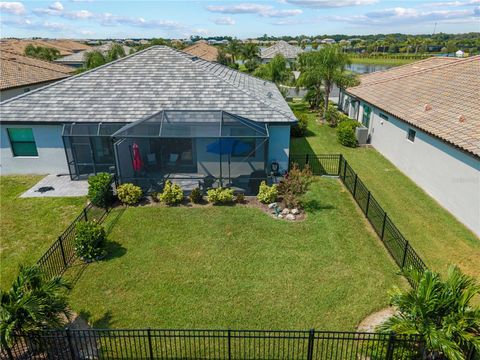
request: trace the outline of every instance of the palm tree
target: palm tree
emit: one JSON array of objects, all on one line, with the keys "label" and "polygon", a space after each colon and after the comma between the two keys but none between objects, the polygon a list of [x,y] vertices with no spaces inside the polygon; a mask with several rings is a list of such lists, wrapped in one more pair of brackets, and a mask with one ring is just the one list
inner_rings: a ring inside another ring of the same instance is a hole
[{"label": "palm tree", "polygon": [[406,275],[414,287],[406,291],[395,288],[391,295],[391,302],[398,310],[398,314],[393,316],[380,326],[378,330],[383,331],[392,331],[398,334],[414,334],[421,335],[425,340],[427,352],[426,359],[437,359],[464,360],[469,352],[473,350],[480,351],[480,308],[472,306],[471,301],[475,296],[480,295],[480,286],[475,279],[464,274],[455,266],[449,266],[446,280],[442,280],[439,274],[428,270],[422,273],[412,270],[406,271]]},{"label": "palm tree", "polygon": [[334,84],[340,87],[346,87],[355,85],[358,81],[356,76],[346,71],[346,66],[351,63],[347,54],[341,51],[339,47],[335,45],[328,45],[316,52],[303,53],[299,58],[299,68],[301,74],[298,80],[298,84],[317,91],[319,95],[323,87],[324,96],[324,110],[322,122],[324,121],[328,107],[328,102],[330,93]]},{"label": "palm tree", "polygon": [[227,52],[231,55],[232,59],[232,63],[235,63],[235,57],[241,54],[241,45],[240,41],[236,39],[232,39],[226,48]]},{"label": "palm tree", "polygon": [[254,43],[245,43],[241,48],[241,53],[244,60],[252,60],[258,58],[259,52],[259,47]]},{"label": "palm tree", "polygon": [[86,69],[92,69],[105,64],[107,63],[107,59],[105,57],[100,51],[96,50],[94,51],[86,52],[84,56],[85,64],[86,65],[84,65]]},{"label": "palm tree", "polygon": [[6,350],[10,358],[14,359],[10,351],[14,341],[14,335],[18,333],[27,334],[43,329],[63,326],[64,322],[60,316],[62,313],[68,320],[71,316],[69,311],[65,291],[71,287],[64,280],[59,277],[55,277],[49,280],[45,280],[41,271],[37,266],[24,267],[22,266],[17,277],[8,291],[0,290],[0,343]]}]

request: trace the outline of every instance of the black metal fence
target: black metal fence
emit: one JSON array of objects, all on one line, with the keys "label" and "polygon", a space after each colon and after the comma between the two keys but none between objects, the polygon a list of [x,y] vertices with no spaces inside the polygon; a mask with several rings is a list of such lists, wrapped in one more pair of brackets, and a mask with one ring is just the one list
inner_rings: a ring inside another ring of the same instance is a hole
[{"label": "black metal fence", "polygon": [[76,233],[76,227],[79,222],[95,220],[101,224],[110,210],[101,208],[93,206],[90,202],[50,247],[38,261],[37,264],[40,268],[45,276],[50,278],[56,276],[62,276],[64,273],[75,258],[74,241]]},{"label": "black metal fence", "polygon": [[357,174],[348,163],[348,161],[341,154],[329,155],[321,155],[304,154],[300,155],[291,155],[290,160],[291,164],[296,163],[301,168],[308,164],[314,175],[338,175],[355,200],[397,264],[402,270],[407,267],[412,267],[423,272],[427,268],[425,264],[396,226]]},{"label": "black metal fence", "polygon": [[[266,359],[337,360],[379,359],[393,360],[422,358],[422,342],[418,336],[371,333],[308,331],[213,330],[157,330],[153,329],[119,330],[67,330],[45,331],[31,336],[20,336],[14,348],[10,349],[10,356],[16,359],[41,359],[64,360],[87,359],[242,359]],[[5,351],[2,358],[9,358]]]}]

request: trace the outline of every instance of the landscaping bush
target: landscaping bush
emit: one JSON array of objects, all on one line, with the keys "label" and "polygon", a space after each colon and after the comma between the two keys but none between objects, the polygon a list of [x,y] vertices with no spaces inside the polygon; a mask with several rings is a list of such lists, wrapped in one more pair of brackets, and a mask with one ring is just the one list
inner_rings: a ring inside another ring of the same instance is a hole
[{"label": "landscaping bush", "polygon": [[355,129],[360,125],[357,121],[349,119],[344,121],[340,122],[337,128],[337,138],[340,144],[349,147],[357,147],[357,141],[355,135]]},{"label": "landscaping bush", "polygon": [[242,193],[238,193],[236,196],[235,201],[238,203],[244,203],[245,201],[245,195]]},{"label": "landscaping bush", "polygon": [[202,202],[203,198],[202,192],[201,191],[199,187],[195,187],[191,192],[189,196],[191,202],[197,204]]},{"label": "landscaping bush", "polygon": [[88,198],[91,202],[95,206],[103,208],[107,208],[110,204],[113,198],[113,193],[111,185],[112,179],[112,175],[105,173],[101,173],[89,177],[88,180],[89,187],[88,190]]},{"label": "landscaping bush", "polygon": [[183,192],[180,186],[176,184],[171,184],[173,183],[169,180],[165,181],[165,185],[162,193],[160,193],[159,198],[160,201],[167,205],[174,205],[179,203],[183,200],[184,196]]},{"label": "landscaping bush", "polygon": [[271,185],[273,186],[268,186],[265,181],[262,181],[259,187],[259,193],[258,191],[257,199],[261,202],[267,204],[272,203],[276,200],[278,196],[278,192],[277,185],[275,184]]},{"label": "landscaping bush", "polygon": [[207,191],[207,200],[212,203],[217,204],[223,204],[232,203],[234,199],[233,191],[232,189],[224,188],[218,188],[214,189],[211,189]]},{"label": "landscaping bush", "polygon": [[104,228],[95,221],[77,222],[74,243],[75,254],[85,260],[91,261],[103,257],[106,253],[105,247],[106,245],[106,233]]},{"label": "landscaping bush", "polygon": [[308,123],[308,118],[306,114],[295,114],[298,120],[296,124],[291,127],[291,136],[294,137],[304,137],[306,134]]},{"label": "landscaping bush", "polygon": [[142,196],[142,190],[140,187],[130,183],[120,185],[117,189],[117,195],[120,201],[124,204],[129,205],[133,205],[137,204]]},{"label": "landscaping bush", "polygon": [[248,73],[253,73],[255,70],[260,64],[261,63],[257,60],[255,59],[252,59],[245,61],[244,65]]},{"label": "landscaping bush", "polygon": [[300,203],[300,198],[307,192],[310,185],[313,179],[312,173],[310,168],[307,164],[301,171],[297,164],[293,164],[291,169],[280,183],[278,187],[278,192],[283,196],[283,200],[287,208],[294,208],[299,207]]}]

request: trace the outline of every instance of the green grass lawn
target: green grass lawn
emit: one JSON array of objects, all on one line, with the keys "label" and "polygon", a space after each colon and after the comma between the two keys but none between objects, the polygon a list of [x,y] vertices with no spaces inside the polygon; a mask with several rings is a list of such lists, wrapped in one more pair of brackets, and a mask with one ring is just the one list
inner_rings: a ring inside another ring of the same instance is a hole
[{"label": "green grass lawn", "polygon": [[309,113],[309,135],[305,138],[293,139],[291,146],[291,153],[343,153],[353,168],[358,174],[400,230],[431,269],[444,272],[449,264],[453,263],[457,264],[467,273],[474,276],[480,277],[480,239],[443,208],[390,162],[373,148],[348,148],[341,145],[337,142],[335,129],[320,125],[315,114],[307,111],[303,103],[292,104],[294,110]]},{"label": "green grass lawn", "polygon": [[274,219],[260,209],[243,206],[208,206],[199,208],[148,206],[113,211],[109,216],[109,221],[115,223],[108,237],[116,244],[110,247],[110,259],[88,265],[76,284],[71,295],[71,304],[74,310],[84,315],[96,327],[232,328],[239,329],[334,329],[351,330],[367,315],[388,305],[387,291],[395,284],[403,286],[405,282],[397,273],[397,269],[381,244],[356,208],[351,197],[336,179],[317,179],[306,199],[308,214],[307,220],[294,223]]},{"label": "green grass lawn", "polygon": [[0,183],[0,265],[0,286],[4,288],[9,287],[16,274],[19,264],[34,264],[49,247],[57,237],[81,210],[85,203],[85,198],[18,198],[21,194],[38,182],[44,176],[0,176]]}]

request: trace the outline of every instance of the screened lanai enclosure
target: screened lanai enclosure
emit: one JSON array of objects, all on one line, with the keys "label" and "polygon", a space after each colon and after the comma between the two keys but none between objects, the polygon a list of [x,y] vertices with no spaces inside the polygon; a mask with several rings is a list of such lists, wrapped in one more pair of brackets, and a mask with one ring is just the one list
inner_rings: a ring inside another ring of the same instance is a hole
[{"label": "screened lanai enclosure", "polygon": [[82,178],[98,172],[115,172],[122,183],[129,182],[140,185],[147,191],[159,191],[167,179],[179,184],[187,191],[197,186],[205,190],[211,187],[227,186],[246,193],[256,193],[260,182],[267,179],[268,140],[269,136],[267,124],[257,122],[223,111],[191,111],[165,110],[135,122],[126,124],[109,123],[91,124],[69,124],[64,126],[63,136],[69,165],[72,178]]}]

